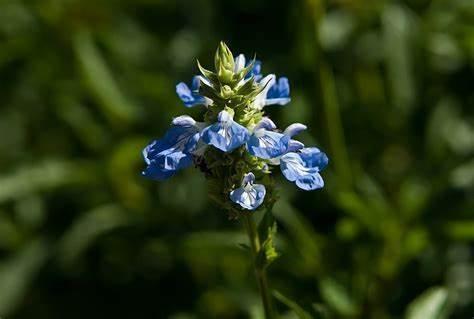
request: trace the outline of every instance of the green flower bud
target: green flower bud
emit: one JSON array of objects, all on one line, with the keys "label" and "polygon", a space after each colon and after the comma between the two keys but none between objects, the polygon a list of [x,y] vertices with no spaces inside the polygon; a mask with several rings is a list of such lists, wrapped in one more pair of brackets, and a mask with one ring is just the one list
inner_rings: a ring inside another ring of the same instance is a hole
[{"label": "green flower bud", "polygon": [[234,68],[235,66],[233,54],[224,42],[220,42],[220,44],[216,52],[215,57],[215,66],[217,73],[219,79],[222,83],[229,84],[233,81],[234,73]]},{"label": "green flower bud", "polygon": [[233,71],[231,70],[226,69],[224,66],[220,65],[217,72],[218,77],[219,81],[225,84],[229,84],[232,83],[233,77]]},{"label": "green flower bud", "polygon": [[234,93],[231,87],[227,85],[225,85],[221,87],[221,95],[224,99],[228,99],[232,97],[233,97]]}]

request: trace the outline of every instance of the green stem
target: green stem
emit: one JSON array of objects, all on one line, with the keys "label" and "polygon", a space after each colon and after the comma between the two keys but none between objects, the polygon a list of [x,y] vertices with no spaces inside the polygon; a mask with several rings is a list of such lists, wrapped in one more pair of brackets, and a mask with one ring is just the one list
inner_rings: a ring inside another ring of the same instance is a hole
[{"label": "green stem", "polygon": [[261,245],[255,222],[250,215],[245,215],[243,218],[244,222],[244,226],[249,238],[253,261],[254,268],[262,301],[265,315],[265,319],[275,319],[274,314],[268,282],[266,271],[264,268],[258,266],[257,261],[257,257],[261,249]]}]

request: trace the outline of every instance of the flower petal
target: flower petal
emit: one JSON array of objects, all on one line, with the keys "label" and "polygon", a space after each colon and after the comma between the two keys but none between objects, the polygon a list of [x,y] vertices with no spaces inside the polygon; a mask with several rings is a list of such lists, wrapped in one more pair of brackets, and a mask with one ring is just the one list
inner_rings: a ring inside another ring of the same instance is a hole
[{"label": "flower petal", "polygon": [[284,155],[280,159],[280,167],[283,174],[290,182],[295,182],[298,187],[305,190],[313,190],[324,186],[324,181],[319,173],[328,163],[328,159],[326,155],[314,146],[313,148],[304,148],[299,151],[299,153],[294,152],[290,152]]},{"label": "flower petal", "polygon": [[247,190],[242,187],[234,190],[230,194],[230,198],[234,203],[239,204],[243,208],[249,210],[254,210],[260,206],[263,203],[266,192],[264,185],[258,184],[254,184],[251,188]]},{"label": "flower petal", "polygon": [[260,85],[264,87],[262,91],[257,95],[253,103],[253,107],[256,109],[261,110],[266,104],[267,106],[267,94],[271,87],[273,87],[275,83],[275,76],[274,74],[270,74],[263,78],[259,83]]},{"label": "flower petal", "polygon": [[245,174],[242,181],[242,186],[245,186],[247,184],[253,184],[255,180],[255,175],[251,172],[246,174]]},{"label": "flower petal", "polygon": [[303,175],[305,176],[300,176],[296,181],[296,185],[300,188],[304,190],[313,190],[324,187],[324,182],[322,176],[318,173],[312,173],[314,174]]},{"label": "flower petal", "polygon": [[252,70],[247,74],[246,78],[249,78],[253,76],[255,81],[259,82],[262,78],[261,69],[261,64],[262,64],[260,60],[255,60]]},{"label": "flower petal", "polygon": [[156,165],[152,164],[149,164],[142,172],[143,176],[153,180],[157,180],[161,181],[166,179],[172,176],[175,172],[173,171],[165,170]]},{"label": "flower petal", "polygon": [[308,170],[304,167],[304,163],[298,153],[291,152],[284,155],[280,158],[280,168],[283,174],[288,180],[292,182],[296,181],[299,176],[306,175]]},{"label": "flower petal", "polygon": [[178,83],[176,86],[176,92],[179,97],[184,103],[186,107],[192,107],[198,105],[209,105],[211,101],[203,96],[199,94],[200,81],[203,81],[204,78],[200,76],[194,76],[192,82],[191,89],[183,82]]},{"label": "flower petal", "polygon": [[311,148],[303,148],[300,153],[300,156],[309,168],[310,167],[317,169],[318,171],[322,171],[328,164],[329,160],[326,154],[320,151],[318,148],[314,147],[309,147]]},{"label": "flower petal", "polygon": [[275,124],[271,119],[267,117],[263,117],[256,125],[254,129],[254,130],[263,129],[270,130],[274,130],[277,128]]},{"label": "flower petal", "polygon": [[234,60],[235,65],[234,68],[234,73],[239,73],[243,68],[244,70],[245,64],[245,60],[246,62],[245,55],[243,54],[239,54]]},{"label": "flower petal", "polygon": [[250,154],[257,157],[264,159],[269,159],[277,157],[287,152],[290,138],[289,136],[276,132],[260,129],[250,136],[247,142],[247,148]]},{"label": "flower petal", "polygon": [[187,115],[181,115],[183,116],[179,116],[173,119],[172,124],[178,126],[194,126],[196,125],[196,121],[191,117]]},{"label": "flower petal", "polygon": [[290,102],[290,90],[288,78],[284,77],[280,77],[278,82],[273,84],[271,88],[267,91],[265,105],[273,105],[275,104],[284,105]]},{"label": "flower petal", "polygon": [[234,121],[232,115],[226,111],[221,111],[218,116],[218,122],[207,127],[202,132],[201,137],[204,142],[217,148],[225,152],[230,152],[244,144],[248,140],[249,134],[247,129]]},{"label": "flower petal", "polygon": [[290,139],[288,147],[288,152],[295,152],[300,150],[304,148],[304,144],[302,142],[295,140]]},{"label": "flower petal", "polygon": [[307,129],[307,126],[303,124],[299,123],[293,123],[286,128],[283,133],[292,137]]}]

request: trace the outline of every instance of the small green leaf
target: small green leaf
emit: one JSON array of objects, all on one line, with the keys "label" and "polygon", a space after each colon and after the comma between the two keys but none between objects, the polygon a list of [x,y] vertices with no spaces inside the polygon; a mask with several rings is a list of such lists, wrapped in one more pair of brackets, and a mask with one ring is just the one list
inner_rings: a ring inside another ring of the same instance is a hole
[{"label": "small green leaf", "polygon": [[263,242],[260,251],[259,251],[256,259],[257,267],[262,269],[268,267],[273,261],[279,257],[279,255],[275,248],[274,243],[274,238],[277,232],[277,225],[275,221],[272,226],[268,228],[267,235],[266,239]]},{"label": "small green leaf", "polygon": [[273,290],[273,296],[278,300],[289,308],[301,319],[312,319],[312,316],[294,301],[285,296],[279,292],[275,290],[274,292]]},{"label": "small green leaf", "polygon": [[406,312],[405,319],[443,319],[448,318],[448,292],[446,288],[442,287],[432,287],[423,293],[412,302],[408,307]]}]

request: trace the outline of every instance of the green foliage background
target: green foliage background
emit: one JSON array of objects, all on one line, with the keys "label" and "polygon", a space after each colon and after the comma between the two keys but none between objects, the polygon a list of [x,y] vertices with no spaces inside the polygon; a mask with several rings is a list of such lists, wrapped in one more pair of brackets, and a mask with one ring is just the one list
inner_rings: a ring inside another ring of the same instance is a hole
[{"label": "green foliage background", "polygon": [[163,134],[173,117],[185,113],[195,116],[199,111],[184,109],[173,89],[178,81],[189,81],[196,72],[195,59],[210,67],[216,46],[222,38],[235,53],[256,54],[263,62],[264,72],[289,76],[293,101],[285,107],[272,106],[267,109],[281,128],[297,120],[310,126],[302,139],[326,150],[332,162],[324,175],[327,187],[317,192],[302,192],[279,176],[281,198],[273,211],[280,227],[276,242],[281,256],[268,270],[281,318],[405,318],[409,319],[470,318],[474,313],[474,112],[474,2],[470,0],[411,0],[401,1],[325,0],[244,0],[238,1],[186,0],[2,0],[0,10],[0,318],[9,318],[262,318],[260,303],[247,252],[238,246],[247,240],[238,221],[231,221],[207,200],[205,179],[195,170],[184,171],[164,183],[151,182],[139,177],[143,165],[140,151],[148,141]]}]

